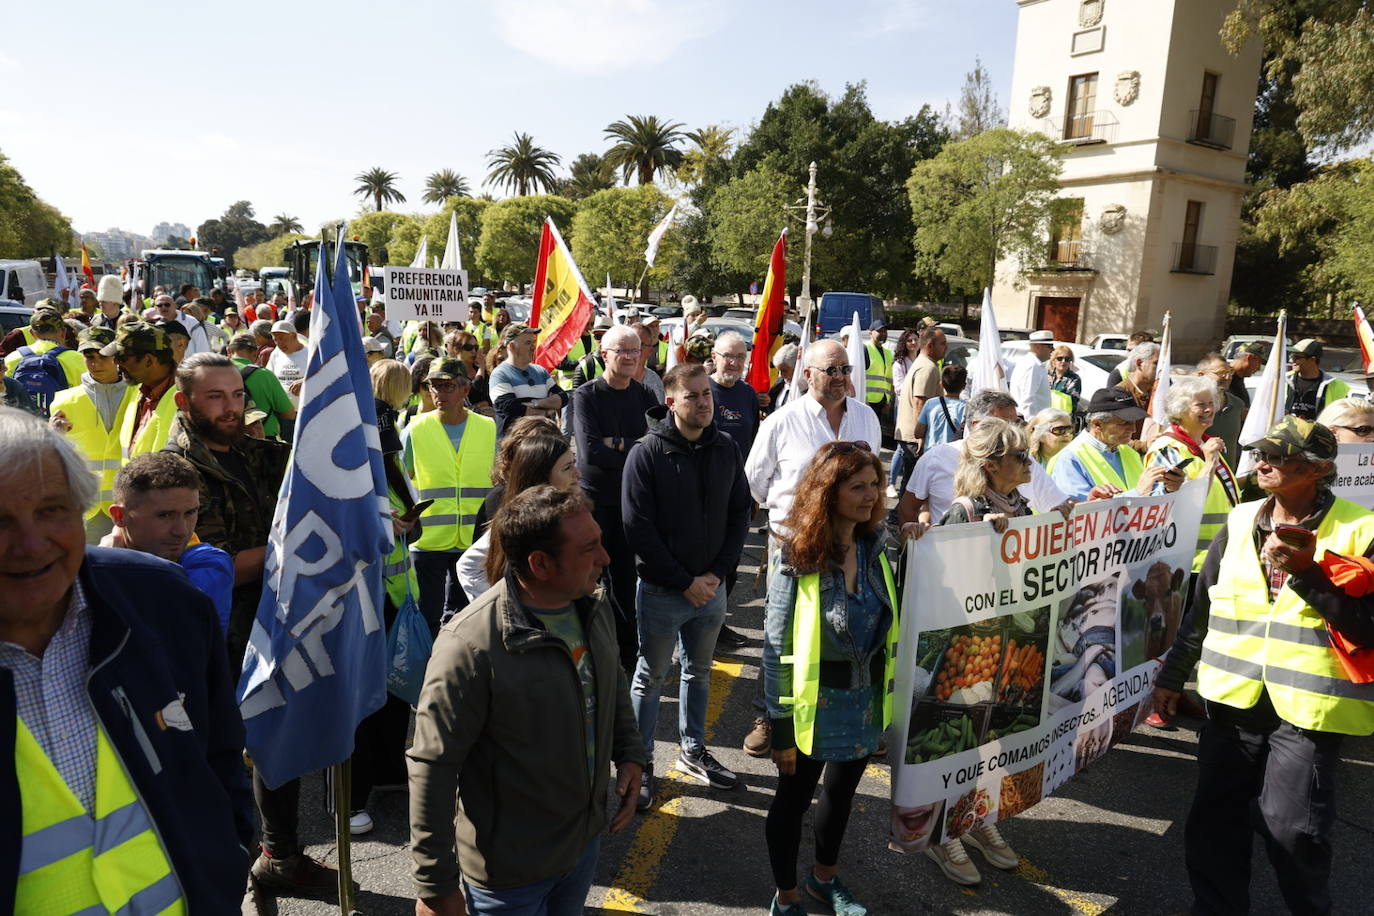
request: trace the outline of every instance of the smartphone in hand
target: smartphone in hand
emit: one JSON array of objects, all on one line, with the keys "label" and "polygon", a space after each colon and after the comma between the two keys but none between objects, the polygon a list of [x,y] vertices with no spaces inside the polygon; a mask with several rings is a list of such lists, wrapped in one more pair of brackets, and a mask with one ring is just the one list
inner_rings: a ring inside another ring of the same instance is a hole
[{"label": "smartphone in hand", "polygon": [[1274,534],[1282,541],[1290,546],[1300,549],[1307,547],[1315,540],[1315,532],[1299,526],[1287,525],[1275,525]]},{"label": "smartphone in hand", "polygon": [[415,522],[424,511],[434,503],[434,498],[417,503],[408,511],[398,517],[400,521],[407,523]]}]

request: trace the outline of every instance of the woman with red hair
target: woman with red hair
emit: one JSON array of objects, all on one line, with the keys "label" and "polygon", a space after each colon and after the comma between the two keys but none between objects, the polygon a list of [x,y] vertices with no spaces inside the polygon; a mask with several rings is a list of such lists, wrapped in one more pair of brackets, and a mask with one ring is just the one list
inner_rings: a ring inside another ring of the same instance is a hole
[{"label": "woman with red hair", "polygon": [[806,891],[816,900],[830,906],[837,916],[862,916],[866,911],[836,875],[839,850],[858,783],[891,718],[891,684],[895,675],[898,600],[892,571],[885,552],[889,540],[884,526],[883,467],[867,442],[835,441],[822,446],[804,473],[780,538],[781,552],[770,577],[763,663],[766,701],[772,728],[772,755],[780,776],[766,822],[766,839],[777,892],[769,911],[776,916],[800,916],[804,913],[795,877],[802,823],[818,781],[823,785],[815,818],[815,866],[806,873]]}]

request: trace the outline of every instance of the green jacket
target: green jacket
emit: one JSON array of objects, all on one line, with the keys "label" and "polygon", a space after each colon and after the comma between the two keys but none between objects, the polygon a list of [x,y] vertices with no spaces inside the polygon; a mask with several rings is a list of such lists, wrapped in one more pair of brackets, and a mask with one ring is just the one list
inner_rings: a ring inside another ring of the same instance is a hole
[{"label": "green jacket", "polygon": [[[588,774],[582,687],[571,655],[562,639],[546,631],[517,599],[509,576],[442,627],[435,642],[417,710],[413,745],[409,751],[413,871],[419,898],[442,896],[458,890],[460,876],[485,888],[504,889],[540,881],[569,872],[594,838],[608,827],[607,798],[611,763],[645,763],[645,754],[620,663],[610,603],[602,592],[575,602],[593,659],[597,692],[595,773]],[[455,862],[455,793],[458,799]]]},{"label": "green jacket", "polygon": [[[233,448],[242,460],[254,484],[251,490],[223,469],[215,455],[183,422],[180,412],[172,427],[166,450],[186,458],[201,473],[200,502],[196,533],[199,539],[233,555],[241,551],[266,545],[278,499],[278,493],[290,458],[290,447],[281,442],[245,437]],[[227,638],[232,670],[238,671],[256,613],[262,589],[261,580],[240,584],[234,587]]]}]

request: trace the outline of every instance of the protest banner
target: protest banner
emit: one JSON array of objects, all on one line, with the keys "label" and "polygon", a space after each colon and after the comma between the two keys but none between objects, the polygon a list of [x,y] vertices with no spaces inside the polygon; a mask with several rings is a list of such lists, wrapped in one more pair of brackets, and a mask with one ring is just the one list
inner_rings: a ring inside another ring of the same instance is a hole
[{"label": "protest banner", "polygon": [[1166,496],[1116,498],[1079,504],[1068,519],[1055,512],[1011,520],[1002,534],[985,522],[936,528],[909,547],[892,725],[894,756],[891,835],[893,847],[916,852],[1021,812],[1049,794],[1123,738],[1150,712],[1149,698],[1159,661],[1178,631],[1207,482],[1201,478]]},{"label": "protest banner", "polygon": [[1374,512],[1374,443],[1343,443],[1338,446],[1336,462],[1336,478],[1331,489],[1333,494]]},{"label": "protest banner", "polygon": [[465,270],[455,269],[396,266],[385,266],[384,271],[386,298],[385,316],[388,320],[465,321],[469,318],[468,293],[468,276]]}]

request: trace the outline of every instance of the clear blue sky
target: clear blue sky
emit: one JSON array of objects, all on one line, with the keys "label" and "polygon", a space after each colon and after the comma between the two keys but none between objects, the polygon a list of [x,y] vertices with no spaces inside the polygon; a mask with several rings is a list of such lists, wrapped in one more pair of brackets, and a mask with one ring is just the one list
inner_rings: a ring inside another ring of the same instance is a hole
[{"label": "clear blue sky", "polygon": [[835,95],[849,82],[867,81],[870,104],[878,117],[892,120],[955,99],[965,75],[981,57],[1006,108],[1017,11],[1013,0],[852,0],[846,3],[713,0],[504,0],[492,4],[407,0],[379,3],[246,2],[210,4],[148,0],[121,8],[81,0],[56,7],[32,3],[9,4],[0,61],[0,147],[40,195],[70,216],[78,232],[118,227],[146,234],[160,220],[196,225],[240,198],[250,200],[263,220],[282,212],[299,217],[308,228],[358,212],[354,175],[376,165],[398,173],[408,213],[429,210],[420,200],[425,175],[452,167],[481,191],[486,152],[522,130],[569,162],[581,152],[605,151],[604,126],[629,114],[656,114],[693,128],[715,123],[747,129],[790,83],[810,79]]}]

